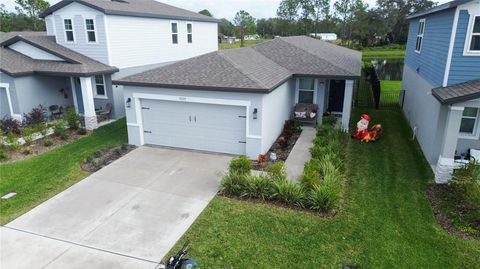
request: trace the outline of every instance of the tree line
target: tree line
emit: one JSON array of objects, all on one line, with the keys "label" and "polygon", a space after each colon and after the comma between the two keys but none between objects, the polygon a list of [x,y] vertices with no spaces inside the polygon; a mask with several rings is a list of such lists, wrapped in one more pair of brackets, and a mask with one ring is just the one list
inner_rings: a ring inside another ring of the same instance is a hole
[{"label": "tree line", "polygon": [[343,43],[347,45],[362,47],[391,44],[405,44],[408,36],[408,16],[434,7],[437,3],[430,0],[377,0],[376,6],[371,7],[362,0],[282,0],[277,10],[277,16],[273,18],[263,18],[255,19],[246,11],[239,11],[232,22],[224,18],[219,21],[219,33],[228,36],[235,35],[243,40],[243,33],[250,34],[256,33],[265,38],[271,38],[275,36],[308,35],[318,33],[336,33]]}]

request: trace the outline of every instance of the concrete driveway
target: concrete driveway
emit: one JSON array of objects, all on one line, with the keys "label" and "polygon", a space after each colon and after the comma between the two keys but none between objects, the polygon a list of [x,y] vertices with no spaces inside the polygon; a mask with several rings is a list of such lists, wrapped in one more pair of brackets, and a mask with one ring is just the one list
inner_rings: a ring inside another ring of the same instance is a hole
[{"label": "concrete driveway", "polygon": [[223,155],[210,154],[159,148],[141,147],[92,175],[1,228],[0,261],[0,268],[153,268],[184,233],[216,194],[221,177],[225,172],[231,157]]}]

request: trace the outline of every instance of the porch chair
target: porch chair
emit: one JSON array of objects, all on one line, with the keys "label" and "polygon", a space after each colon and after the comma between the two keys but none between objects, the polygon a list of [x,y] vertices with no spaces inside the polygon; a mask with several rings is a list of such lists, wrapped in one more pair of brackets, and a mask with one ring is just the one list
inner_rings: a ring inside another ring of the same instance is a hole
[{"label": "porch chair", "polygon": [[318,111],[318,107],[316,104],[298,103],[294,108],[293,116],[293,120],[296,122],[307,124],[313,124],[313,126],[317,126]]},{"label": "porch chair", "polygon": [[107,103],[104,108],[97,111],[96,112],[98,122],[103,121],[109,120],[110,119],[110,115],[112,110],[112,105],[111,103]]},{"label": "porch chair", "polygon": [[50,117],[53,121],[53,119],[58,119],[62,117],[63,113],[63,107],[56,105],[52,105],[48,107],[51,114]]}]

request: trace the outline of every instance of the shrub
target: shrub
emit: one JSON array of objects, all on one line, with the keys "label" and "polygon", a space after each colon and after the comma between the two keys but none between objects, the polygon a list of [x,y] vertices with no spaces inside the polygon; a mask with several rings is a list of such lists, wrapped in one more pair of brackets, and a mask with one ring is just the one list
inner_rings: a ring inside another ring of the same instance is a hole
[{"label": "shrub", "polygon": [[39,105],[31,110],[28,114],[24,114],[23,116],[25,123],[26,126],[35,126],[46,123],[46,109],[41,105]]},{"label": "shrub", "polygon": [[119,156],[122,155],[122,150],[119,148],[115,148],[113,151],[114,154]]},{"label": "shrub", "polygon": [[268,176],[264,175],[261,175],[253,177],[251,176],[247,179],[251,182],[246,186],[249,187],[249,195],[251,198],[255,198],[263,200],[267,200],[273,197],[274,195],[274,183]]},{"label": "shrub", "polygon": [[4,151],[6,150],[0,149],[0,161],[3,161],[8,159],[8,156],[6,152]]},{"label": "shrub", "polygon": [[338,201],[340,197],[339,192],[339,188],[333,185],[333,183],[329,181],[325,182],[322,182],[322,184],[316,186],[309,192],[308,197],[308,205],[310,209],[317,210],[324,212],[327,212],[331,210],[336,206]]},{"label": "shrub", "polygon": [[18,137],[13,133],[7,133],[6,140],[7,143],[11,150],[17,150],[19,148],[20,144],[18,140]]},{"label": "shrub", "polygon": [[279,161],[277,162],[268,164],[267,171],[271,177],[273,181],[283,181],[287,180],[287,175],[285,163],[283,161]]},{"label": "shrub", "polygon": [[458,194],[459,194],[468,205],[480,208],[480,165],[478,164],[470,163],[459,169],[455,171],[453,181],[453,186]]},{"label": "shrub", "polygon": [[33,141],[34,137],[34,133],[35,135],[37,132],[37,128],[29,127],[22,129],[22,135],[25,142],[25,145],[31,145]]},{"label": "shrub", "polygon": [[71,108],[68,108],[65,114],[64,119],[68,124],[70,129],[77,130],[79,129],[80,121],[80,116],[78,115],[73,107],[69,107]]},{"label": "shrub", "polygon": [[45,147],[49,147],[53,145],[54,144],[53,141],[49,140],[44,140],[43,144]]},{"label": "shrub", "polygon": [[23,155],[30,155],[32,153],[30,149],[26,148],[28,149],[24,149],[22,152]]},{"label": "shrub", "polygon": [[334,116],[324,116],[322,122],[322,124],[324,124],[328,126],[332,126],[333,128],[337,122],[337,118]]},{"label": "shrub", "polygon": [[305,192],[304,188],[300,185],[289,181],[280,181],[275,183],[274,184],[275,192],[274,196],[277,200],[282,202],[288,205],[293,205],[304,208],[305,196]]},{"label": "shrub", "polygon": [[230,171],[229,175],[224,176],[221,183],[220,190],[221,193],[227,195],[233,195],[242,197],[246,196],[247,191],[245,190],[249,188],[249,182],[247,178],[248,176],[244,174],[240,173],[236,171]]},{"label": "shrub", "polygon": [[0,128],[4,134],[11,134],[20,135],[21,133],[21,122],[12,118],[5,118],[2,120],[0,120]]},{"label": "shrub", "polygon": [[46,136],[49,128],[48,128],[47,124],[43,123],[44,124],[39,124],[35,126],[37,132],[38,132],[44,137]]},{"label": "shrub", "polygon": [[56,122],[53,127],[54,135],[63,139],[62,136],[63,138],[66,134],[68,138],[68,136],[65,129],[66,124],[64,120],[60,120]]},{"label": "shrub", "polygon": [[80,128],[77,130],[77,134],[82,135],[86,135],[87,134],[87,130],[84,128]]},{"label": "shrub", "polygon": [[128,144],[125,144],[125,143],[121,145],[121,150],[123,151],[127,151],[128,149]]},{"label": "shrub", "polygon": [[229,167],[229,174],[233,173],[241,175],[251,175],[252,163],[246,156],[240,156],[235,158],[230,162]]},{"label": "shrub", "polygon": [[99,150],[98,150],[94,152],[93,151],[92,155],[94,158],[98,158],[102,156],[103,152]]},{"label": "shrub", "polygon": [[295,122],[293,128],[293,132],[296,134],[298,134],[302,132],[302,124],[298,122]]},{"label": "shrub", "polygon": [[314,159],[311,159],[305,163],[304,172],[301,178],[301,183],[305,188],[310,189],[319,184],[320,184],[321,176],[321,163],[319,159],[318,159],[312,158]]}]

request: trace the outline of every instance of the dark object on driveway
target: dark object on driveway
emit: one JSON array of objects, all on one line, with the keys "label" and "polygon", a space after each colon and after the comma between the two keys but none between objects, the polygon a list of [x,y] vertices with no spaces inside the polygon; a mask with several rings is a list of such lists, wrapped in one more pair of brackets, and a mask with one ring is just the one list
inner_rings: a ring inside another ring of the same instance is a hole
[{"label": "dark object on driveway", "polygon": [[[165,264],[165,269],[192,269],[196,268],[197,264],[195,260],[185,258],[189,248],[188,247],[188,243],[185,243],[185,244],[175,256],[170,257],[166,265]],[[160,268],[162,267],[158,267],[156,268]]]}]

